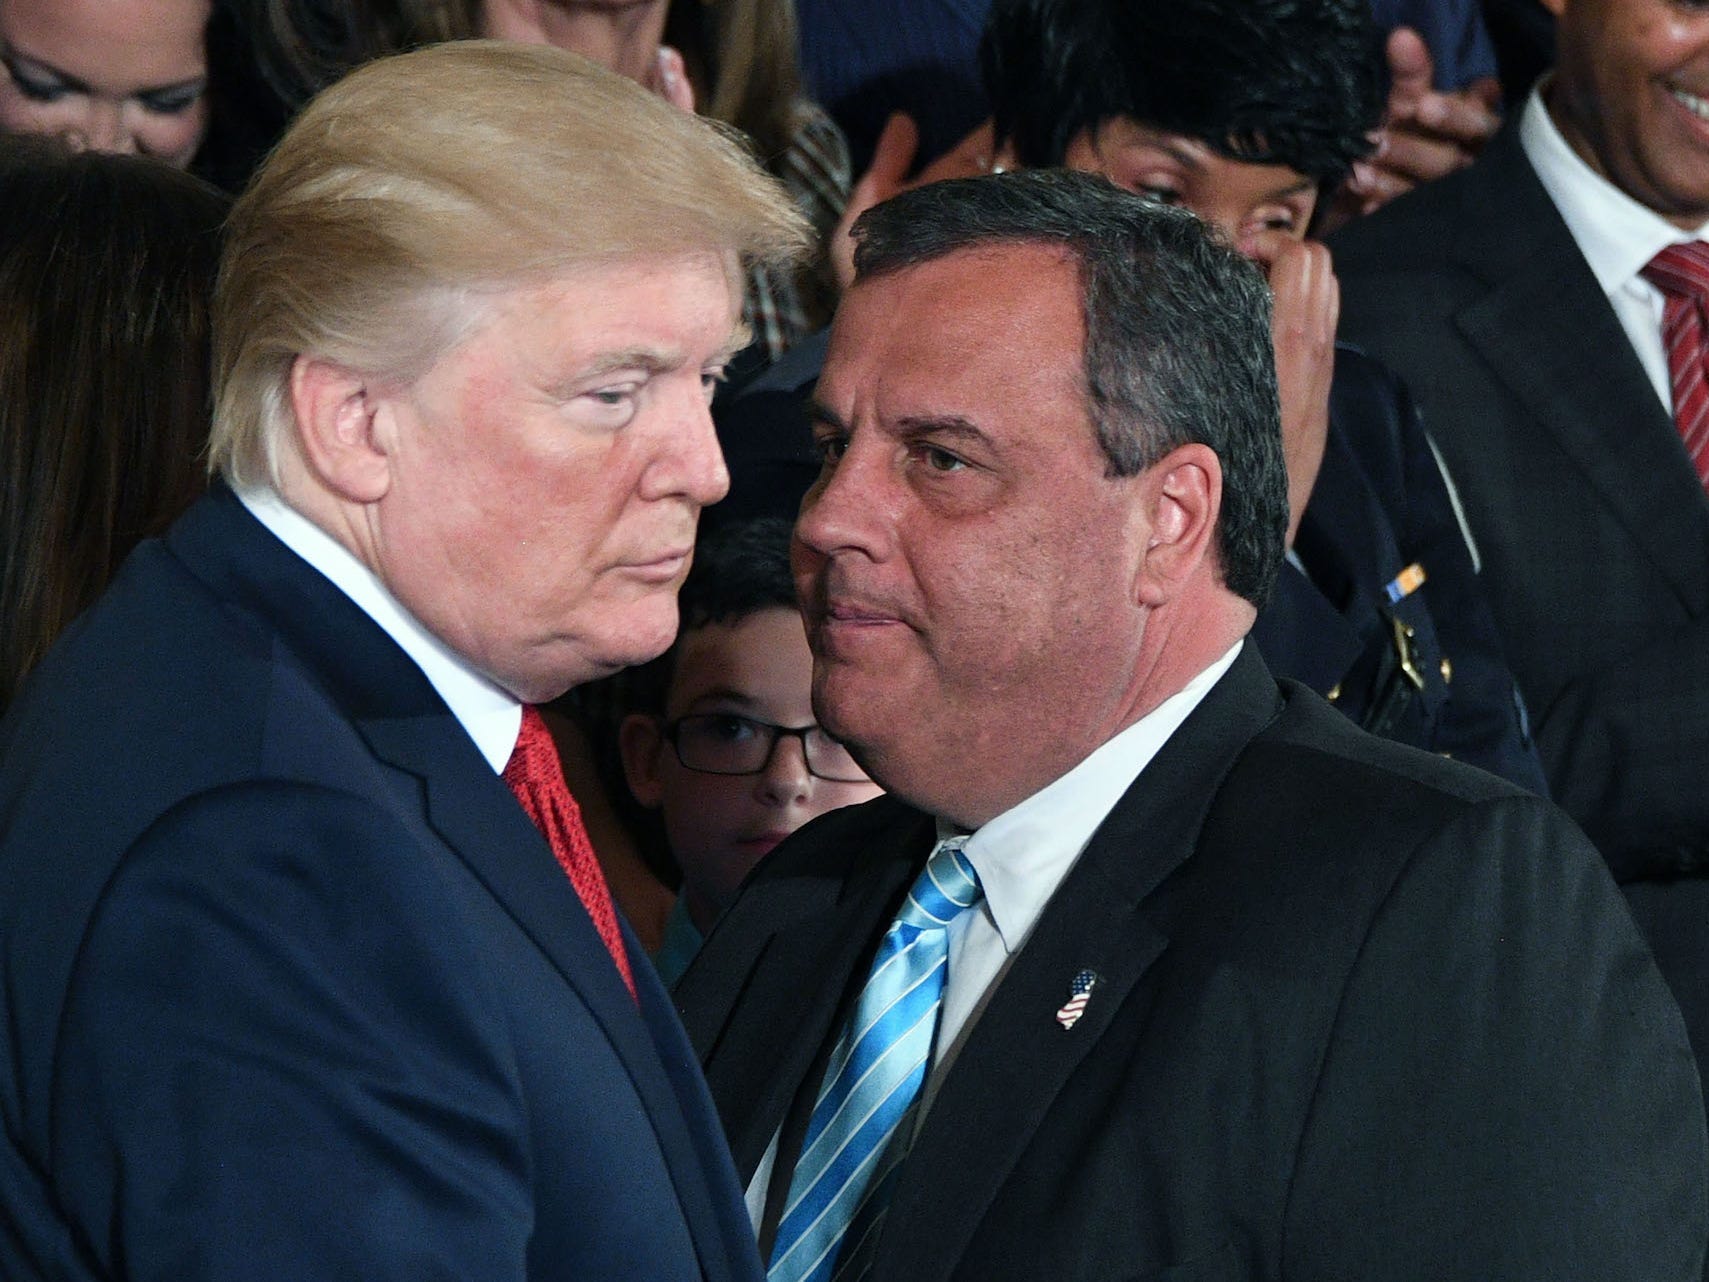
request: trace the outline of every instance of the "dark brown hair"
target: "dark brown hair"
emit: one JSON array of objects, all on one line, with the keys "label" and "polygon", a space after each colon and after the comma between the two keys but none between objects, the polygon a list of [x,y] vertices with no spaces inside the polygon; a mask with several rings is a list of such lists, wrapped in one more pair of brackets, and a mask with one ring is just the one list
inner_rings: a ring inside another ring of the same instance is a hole
[{"label": "dark brown hair", "polygon": [[199,494],[206,469],[198,457],[207,436],[209,390],[208,312],[227,200],[207,184],[155,162],[133,157],[71,153],[41,140],[0,139],[0,621],[0,711],[10,702],[23,677],[72,618],[95,599],[136,542],[160,532]]}]

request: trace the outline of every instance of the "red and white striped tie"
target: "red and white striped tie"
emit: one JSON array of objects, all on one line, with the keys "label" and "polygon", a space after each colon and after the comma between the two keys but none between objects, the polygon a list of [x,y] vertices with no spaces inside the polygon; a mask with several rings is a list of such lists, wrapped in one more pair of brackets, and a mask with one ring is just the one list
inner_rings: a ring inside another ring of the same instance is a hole
[{"label": "red and white striped tie", "polygon": [[1706,309],[1709,305],[1709,243],[1693,242],[1669,246],[1656,255],[1642,272],[1665,296],[1663,337],[1668,356],[1674,416],[1685,450],[1702,484],[1709,489],[1709,379],[1706,367],[1709,351]]}]

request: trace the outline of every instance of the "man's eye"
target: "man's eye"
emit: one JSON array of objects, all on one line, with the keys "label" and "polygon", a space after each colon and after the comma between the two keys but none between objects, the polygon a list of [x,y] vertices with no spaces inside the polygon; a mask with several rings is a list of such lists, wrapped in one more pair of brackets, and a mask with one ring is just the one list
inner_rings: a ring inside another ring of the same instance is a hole
[{"label": "man's eye", "polygon": [[840,435],[824,434],[814,438],[814,449],[822,463],[837,463],[847,450],[847,437]]},{"label": "man's eye", "polygon": [[949,451],[935,446],[926,445],[921,447],[920,456],[931,470],[942,473],[955,472],[966,467],[965,461]]}]

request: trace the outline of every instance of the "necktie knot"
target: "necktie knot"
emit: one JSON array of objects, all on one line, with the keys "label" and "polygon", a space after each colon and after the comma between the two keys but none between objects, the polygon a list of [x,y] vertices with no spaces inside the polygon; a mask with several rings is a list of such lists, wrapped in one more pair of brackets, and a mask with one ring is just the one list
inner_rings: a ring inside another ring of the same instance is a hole
[{"label": "necktie knot", "polygon": [[561,762],[549,730],[536,705],[523,705],[521,725],[516,743],[503,772],[504,781],[515,793],[524,790],[551,793],[555,781],[562,780]]},{"label": "necktie knot", "polygon": [[948,924],[982,898],[979,880],[963,849],[968,837],[958,835],[936,845],[876,952],[865,986],[830,1056],[790,1184],[768,1271],[769,1282],[862,1282],[870,1265],[878,1232],[910,1138],[915,1104],[927,1076],[947,974]]},{"label": "necktie knot", "polygon": [[1676,297],[1703,300],[1709,297],[1709,243],[1693,241],[1668,246],[1659,252],[1642,270],[1642,274],[1665,294]]},{"label": "necktie knot", "polygon": [[907,899],[897,917],[898,923],[922,931],[946,928],[958,915],[978,902],[983,894],[977,874],[963,850],[968,837],[960,836],[939,842],[911,888]]}]

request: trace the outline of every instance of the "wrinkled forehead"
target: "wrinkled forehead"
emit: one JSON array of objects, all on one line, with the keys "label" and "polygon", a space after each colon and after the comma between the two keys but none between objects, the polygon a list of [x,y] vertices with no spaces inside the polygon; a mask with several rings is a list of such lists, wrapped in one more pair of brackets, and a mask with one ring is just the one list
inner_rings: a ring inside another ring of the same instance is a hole
[{"label": "wrinkled forehead", "polygon": [[1019,427],[1027,405],[1069,397],[1084,403],[1084,318],[1079,261],[1060,247],[1007,242],[963,248],[927,261],[876,273],[857,282],[845,295],[834,323],[814,405],[847,429],[867,421],[898,429],[913,421],[962,419],[980,425],[1002,420]]}]

